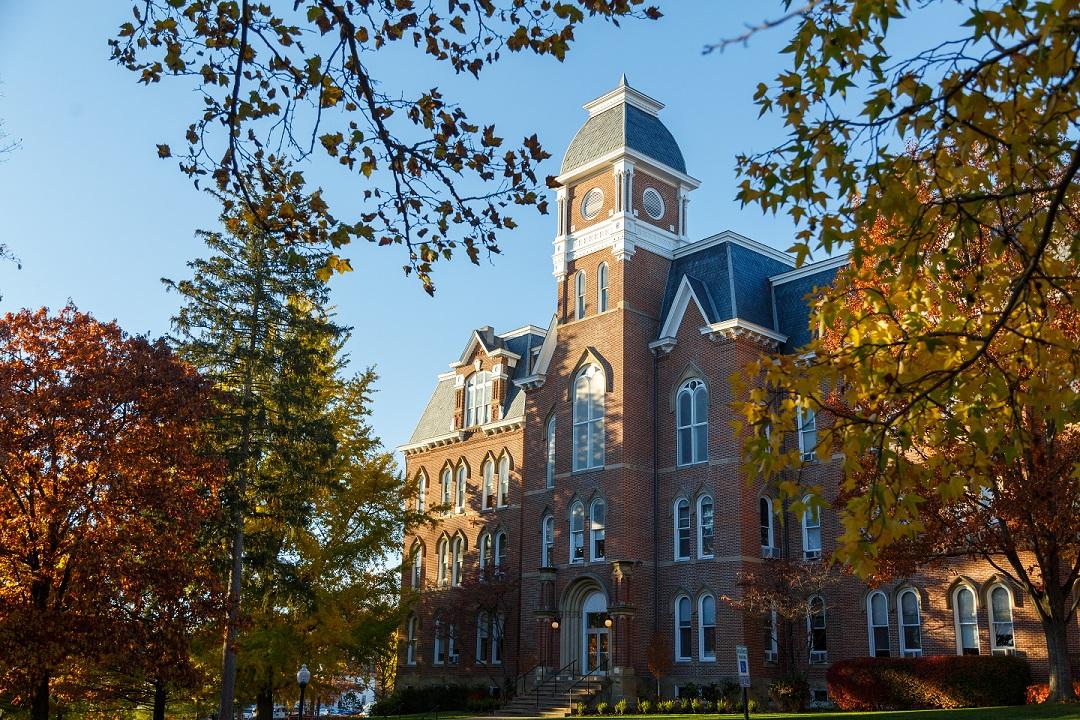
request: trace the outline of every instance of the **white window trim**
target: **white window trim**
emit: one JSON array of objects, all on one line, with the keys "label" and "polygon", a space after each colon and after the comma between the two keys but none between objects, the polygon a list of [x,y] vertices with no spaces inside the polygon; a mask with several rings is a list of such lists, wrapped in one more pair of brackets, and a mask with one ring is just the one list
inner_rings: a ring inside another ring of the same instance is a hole
[{"label": "white window trim", "polygon": [[445,467],[440,475],[440,504],[445,508],[444,512],[449,513],[453,507],[455,495],[454,490],[454,470],[449,466]]},{"label": "white window trim", "polygon": [[[803,560],[820,559],[823,549],[821,519],[821,510],[820,506],[813,507],[808,505],[803,511],[801,519]],[[809,529],[816,528],[818,532],[818,547],[815,549],[811,549],[808,544],[809,536]],[[808,524],[808,520],[812,515],[812,513],[816,513],[816,526],[812,526]],[[803,501],[804,505],[809,502],[810,496],[804,496]]]},{"label": "white window trim", "polygon": [[[708,391],[703,381],[698,378],[692,378],[685,381],[680,387],[676,397],[675,413],[676,417],[676,466],[681,467],[687,467],[707,463],[709,459],[708,444],[708,412],[709,402]],[[688,425],[683,425],[679,416],[679,407],[681,399],[684,393],[690,395],[690,416]],[[682,431],[689,428],[690,442],[690,459],[687,463],[682,462]],[[697,409],[696,396],[699,391],[705,394],[706,413],[704,419],[697,417]],[[699,450],[696,430],[704,425],[705,430],[705,449],[699,460]],[[693,383],[698,383],[692,390],[691,387]]]},{"label": "white window trim", "polygon": [[776,557],[775,518],[773,501],[771,497],[762,495],[759,499],[758,509],[759,519],[759,536],[761,527],[760,519],[761,509],[761,504],[765,503],[767,507],[768,519],[768,545],[761,545],[763,557]]},{"label": "white window trim", "polygon": [[[804,408],[800,405],[797,410],[797,434],[799,450],[801,459],[805,462],[812,462],[816,460],[817,440],[817,420],[815,411],[808,408]],[[812,430],[806,426],[808,422],[813,424],[812,432],[814,433],[814,447],[806,448],[804,442],[804,433],[808,433]]]},{"label": "white window trim", "polygon": [[486,458],[482,468],[482,498],[481,511],[488,511],[494,509],[494,496],[495,470],[494,463],[491,458]]},{"label": "white window trim", "polygon": [[490,614],[491,626],[490,641],[491,645],[489,655],[491,665],[502,665],[502,652],[498,653],[498,658],[496,658],[496,650],[503,635],[505,622],[501,612]]},{"label": "white window trim", "polygon": [[920,636],[920,646],[922,637],[921,617],[921,600],[918,593],[913,588],[906,588],[897,595],[897,618],[899,634],[899,641],[900,657],[921,657],[923,653],[922,647],[914,649],[906,647],[905,634],[905,630],[910,625],[905,625],[903,617],[903,599],[905,595],[910,594],[915,598],[917,618],[919,623],[914,627],[918,627]]},{"label": "white window trim", "polygon": [[608,288],[609,286],[609,267],[607,263],[603,262],[598,266],[597,275],[597,312],[606,312],[609,308]]},{"label": "white window trim", "polygon": [[426,497],[428,485],[428,478],[425,471],[421,470],[418,477],[418,491],[415,508],[418,513],[423,513],[426,509]]},{"label": "white window trim", "polygon": [[[696,506],[697,516],[698,520],[697,525],[697,559],[711,559],[715,557],[715,541],[716,543],[715,524],[716,515],[715,511],[716,505],[711,495],[704,495],[698,498]],[[713,551],[706,554],[703,549],[704,547],[703,539],[705,524],[703,520],[703,516],[702,507],[707,500],[712,506],[712,518],[710,522],[710,528],[712,532],[712,541]]]},{"label": "white window trim", "polygon": [[494,535],[493,552],[493,566],[497,574],[501,570],[503,563],[501,556],[508,553],[508,536],[505,530],[500,530]]},{"label": "white window trim", "polygon": [[541,524],[541,555],[542,567],[552,567],[554,548],[554,516],[549,514],[544,517]]},{"label": "white window trim", "polygon": [[449,539],[444,536],[439,539],[436,545],[437,565],[437,586],[444,587],[449,584],[449,570],[450,566],[449,555],[450,551],[449,546]]},{"label": "white window trim", "polygon": [[463,537],[459,535],[454,537],[451,543],[450,553],[451,559],[451,587],[457,587],[461,585],[463,578],[465,546]]},{"label": "white window trim", "polygon": [[[642,207],[645,211],[646,216],[653,220],[658,221],[663,219],[666,213],[666,203],[661,193],[655,187],[649,186],[643,190],[642,197]],[[660,204],[660,211],[659,215],[655,216],[648,212],[646,208],[646,203],[645,196],[651,192],[655,194]]]},{"label": "white window trim", "polygon": [[475,650],[476,660],[478,664],[488,664],[489,660],[485,652],[487,650],[490,639],[490,615],[485,611],[480,611],[477,617],[476,647]]},{"label": "white window trim", "polygon": [[575,275],[575,320],[581,320],[586,316],[587,310],[586,292],[587,280],[585,270],[579,270]]},{"label": "white window trim", "polygon": [[417,620],[416,615],[410,615],[407,624],[406,635],[407,639],[406,644],[406,665],[413,666],[417,665],[416,658],[417,636],[416,630]]},{"label": "white window trim", "polygon": [[422,584],[423,546],[418,542],[414,542],[410,551],[410,588],[420,591]]},{"label": "white window trim", "polygon": [[443,665],[442,652],[442,646],[444,641],[443,632],[445,625],[441,618],[435,618],[434,623],[433,656],[433,665]]},{"label": "white window trim", "polygon": [[952,597],[955,642],[957,655],[963,655],[963,644],[961,628],[960,613],[958,598],[960,593],[966,590],[971,592],[973,600],[973,613],[975,629],[974,637],[977,654],[981,655],[981,631],[978,620],[979,609],[978,602],[978,595],[974,587],[967,584],[962,584],[953,590]]},{"label": "white window trim", "polygon": [[[828,662],[828,640],[827,642],[828,630],[827,608],[823,595],[815,594],[808,598],[807,603],[807,635],[809,659],[811,664],[824,664]],[[813,614],[812,610],[815,600],[819,600],[821,604],[821,613],[823,621],[823,628],[826,634],[826,646],[825,650],[813,650]]]},{"label": "white window trim", "polygon": [[[569,563],[573,565],[576,564],[583,564],[585,561],[585,528],[586,516],[584,504],[579,500],[571,504],[569,511]],[[581,530],[578,531],[574,529],[575,508],[581,508]],[[575,557],[575,542],[576,536],[580,536],[582,543],[582,557],[579,559]]]},{"label": "white window trim", "polygon": [[[482,581],[486,574],[488,564],[491,562],[494,552],[492,536],[485,530],[481,533],[477,539],[477,543],[480,575]],[[492,552],[489,553],[487,546],[490,541],[492,544]]]},{"label": "white window trim", "polygon": [[547,441],[546,454],[546,487],[549,489],[554,488],[556,448],[555,439],[556,419],[553,414],[549,419],[546,426]]},{"label": "white window trim", "polygon": [[691,559],[692,555],[692,547],[685,556],[680,555],[680,519],[679,517],[680,507],[685,504],[688,524],[686,529],[688,541],[692,538],[692,519],[690,511],[690,502],[685,498],[677,498],[673,505],[673,559],[676,561],[687,561]]},{"label": "white window trim", "polygon": [[865,607],[867,620],[868,639],[869,653],[870,657],[877,657],[877,649],[874,631],[876,627],[873,622],[873,613],[872,604],[875,597],[880,596],[885,603],[885,616],[886,624],[884,626],[889,637],[888,657],[892,657],[891,644],[891,629],[889,621],[890,613],[888,605],[888,597],[881,590],[876,590],[867,595]]},{"label": "white window trim", "polygon": [[[606,377],[603,369],[593,363],[582,368],[574,378],[572,397],[572,436],[573,470],[579,472],[601,469],[605,466],[606,446],[605,400],[606,388]],[[577,412],[579,385],[584,377],[589,394],[587,417],[579,419]],[[582,425],[586,426],[585,439],[585,466],[578,465],[577,428]],[[593,383],[600,383],[599,398],[594,404]],[[593,465],[594,451],[598,443],[600,451],[600,461]],[[593,373],[589,378],[585,377],[589,372]]]},{"label": "white window trim", "polygon": [[[607,508],[606,503],[602,498],[597,498],[590,503],[588,516],[589,532],[589,559],[593,562],[602,561],[606,559],[606,510]],[[605,545],[604,554],[600,555],[595,554],[597,535],[602,532]],[[603,508],[604,517],[602,525],[598,528],[595,517],[596,509],[599,506]]]},{"label": "white window trim", "polygon": [[[692,662],[691,648],[684,648],[681,641],[682,617],[680,613],[680,608],[684,599],[686,602],[686,607],[688,611],[686,622],[692,633],[693,623],[692,612],[693,604],[689,597],[685,594],[681,594],[675,598],[675,610],[674,614],[675,628],[674,657],[676,663]],[[690,643],[692,645],[693,640],[691,636]]]},{"label": "white window trim", "polygon": [[510,457],[505,452],[500,458],[497,470],[497,489],[496,508],[503,508],[507,506],[509,493],[510,463]]},{"label": "white window trim", "polygon": [[490,416],[493,393],[493,381],[492,374],[487,371],[477,371],[468,376],[465,382],[465,409],[463,426],[467,428],[484,424],[490,421]]},{"label": "white window trim", "polygon": [[778,656],[778,632],[779,632],[777,611],[774,606],[770,609],[768,621],[769,639],[769,645],[765,650],[765,662],[777,663],[779,659]]},{"label": "white window trim", "polygon": [[[991,655],[1016,654],[1015,616],[1013,611],[1015,606],[1013,592],[1002,581],[991,586],[986,594],[987,600],[987,608],[989,627],[989,634]],[[996,640],[997,635],[993,613],[993,592],[998,588],[1004,589],[1008,599],[1009,623],[1013,629],[1013,646],[999,647]]]},{"label": "white window trim", "polygon": [[[706,593],[701,596],[698,601],[698,631],[699,638],[698,642],[699,658],[701,662],[716,662],[716,641],[715,637],[717,624],[717,607],[716,598],[710,593]],[[711,631],[714,639],[712,655],[707,655],[705,649],[705,638],[708,631],[704,622],[705,618],[704,604],[707,599],[713,600],[713,618],[714,620]]]},{"label": "white window trim", "polygon": [[458,466],[455,476],[454,497],[454,509],[456,513],[464,513],[465,509],[465,500],[467,492],[467,488],[468,472],[466,466],[463,464]]}]

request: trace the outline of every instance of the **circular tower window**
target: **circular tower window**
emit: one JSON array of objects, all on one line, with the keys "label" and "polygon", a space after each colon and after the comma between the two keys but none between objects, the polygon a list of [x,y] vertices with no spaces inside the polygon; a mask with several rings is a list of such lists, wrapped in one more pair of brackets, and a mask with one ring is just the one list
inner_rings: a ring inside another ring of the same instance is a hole
[{"label": "circular tower window", "polygon": [[593,188],[585,194],[582,200],[580,209],[582,217],[588,220],[595,218],[599,213],[603,206],[604,202],[604,194],[600,188]]},{"label": "circular tower window", "polygon": [[654,187],[649,187],[644,190],[642,198],[644,210],[649,217],[655,220],[659,220],[665,215],[665,203],[660,193]]}]

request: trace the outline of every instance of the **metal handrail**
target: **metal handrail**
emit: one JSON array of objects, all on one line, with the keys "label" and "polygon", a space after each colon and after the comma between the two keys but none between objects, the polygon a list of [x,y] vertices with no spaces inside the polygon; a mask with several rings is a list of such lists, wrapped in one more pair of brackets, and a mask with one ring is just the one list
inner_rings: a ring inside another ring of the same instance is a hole
[{"label": "metal handrail", "polygon": [[552,697],[554,698],[557,692],[557,683],[558,679],[563,673],[565,671],[577,665],[577,661],[575,658],[558,670],[549,679],[545,679],[536,687],[535,694],[536,706],[538,707],[542,688],[550,681],[554,682],[552,693]]},{"label": "metal handrail", "polygon": [[[584,683],[591,689],[593,677],[596,677],[599,681],[599,674],[601,668],[597,667],[573,681],[567,689],[568,713],[572,714],[573,710],[573,689]],[[600,684],[602,684],[602,680],[600,680]]]},{"label": "metal handrail", "polygon": [[514,681],[515,694],[518,690],[518,681],[521,681],[521,690],[520,694],[525,694],[525,686],[528,677],[532,672],[538,668],[541,670],[541,678],[543,678],[543,667],[542,663],[538,662],[516,677]]}]

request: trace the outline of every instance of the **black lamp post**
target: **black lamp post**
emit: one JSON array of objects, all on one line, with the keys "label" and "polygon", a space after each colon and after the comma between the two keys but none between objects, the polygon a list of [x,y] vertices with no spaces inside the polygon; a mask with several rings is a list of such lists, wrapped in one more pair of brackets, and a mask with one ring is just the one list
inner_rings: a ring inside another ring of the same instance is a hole
[{"label": "black lamp post", "polygon": [[311,678],[311,674],[305,663],[297,673],[296,677],[300,689],[299,712],[299,720],[303,720],[304,708],[304,695],[306,687],[309,683]]}]

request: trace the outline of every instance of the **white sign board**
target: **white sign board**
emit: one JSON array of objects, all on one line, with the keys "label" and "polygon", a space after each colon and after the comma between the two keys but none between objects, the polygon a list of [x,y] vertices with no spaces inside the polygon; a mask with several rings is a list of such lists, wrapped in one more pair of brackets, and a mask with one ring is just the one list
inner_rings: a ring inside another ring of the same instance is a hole
[{"label": "white sign board", "polygon": [[748,653],[747,647],[743,645],[738,645],[736,649],[737,666],[740,686],[746,688],[750,687],[750,677]]}]

